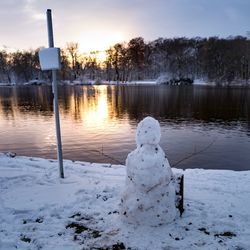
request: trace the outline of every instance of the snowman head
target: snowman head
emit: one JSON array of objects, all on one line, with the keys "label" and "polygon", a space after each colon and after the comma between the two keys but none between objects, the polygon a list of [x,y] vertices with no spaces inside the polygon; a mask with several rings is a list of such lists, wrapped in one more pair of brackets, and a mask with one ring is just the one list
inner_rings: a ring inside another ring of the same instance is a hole
[{"label": "snowman head", "polygon": [[140,146],[146,144],[156,145],[159,144],[161,136],[160,127],[159,123],[157,120],[149,116],[145,118],[138,124],[136,135],[136,140],[137,146]]}]

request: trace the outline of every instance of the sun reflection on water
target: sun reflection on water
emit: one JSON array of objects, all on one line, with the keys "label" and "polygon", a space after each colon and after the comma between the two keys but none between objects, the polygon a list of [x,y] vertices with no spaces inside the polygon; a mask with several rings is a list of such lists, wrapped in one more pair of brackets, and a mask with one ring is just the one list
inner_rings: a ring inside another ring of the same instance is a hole
[{"label": "sun reflection on water", "polygon": [[87,103],[88,107],[87,109],[83,109],[80,111],[84,112],[84,121],[86,126],[92,126],[96,128],[103,128],[104,124],[108,123],[108,116],[109,112],[108,108],[107,87],[108,86],[95,86],[94,89],[95,94],[95,98],[90,98]]},{"label": "sun reflection on water", "polygon": [[103,129],[108,126],[108,124],[110,121],[109,113],[111,104],[109,103],[107,86],[102,85],[100,86],[94,86],[88,89],[84,88],[80,96],[75,92],[71,95],[70,102],[70,112],[74,119],[81,123],[85,128],[94,129]]}]

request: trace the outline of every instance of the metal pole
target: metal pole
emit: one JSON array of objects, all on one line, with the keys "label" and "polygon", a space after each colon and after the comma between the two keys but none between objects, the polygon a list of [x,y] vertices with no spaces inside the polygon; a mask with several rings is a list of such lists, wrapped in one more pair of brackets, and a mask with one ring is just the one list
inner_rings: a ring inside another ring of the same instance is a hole
[{"label": "metal pole", "polygon": [[[60,177],[63,178],[64,178],[63,164],[62,147],[61,139],[60,126],[59,112],[58,105],[58,100],[57,81],[57,72],[56,70],[52,70],[52,85],[53,101],[55,117],[56,134],[57,144],[57,154],[59,165],[59,169]],[[54,47],[53,32],[52,21],[51,10],[49,9],[47,9],[47,21],[48,37],[48,41],[49,47]]]}]

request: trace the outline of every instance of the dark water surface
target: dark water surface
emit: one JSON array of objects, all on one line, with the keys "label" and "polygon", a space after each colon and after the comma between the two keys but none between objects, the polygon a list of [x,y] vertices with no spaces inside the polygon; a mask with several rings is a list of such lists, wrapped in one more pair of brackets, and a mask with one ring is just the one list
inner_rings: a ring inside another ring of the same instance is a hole
[{"label": "dark water surface", "polygon": [[[196,86],[76,86],[60,86],[59,91],[59,99],[63,150],[64,158],[75,160],[98,162],[124,163],[128,153],[135,148],[135,132],[138,122],[148,114],[159,120],[162,130],[162,138],[160,144],[165,151],[171,164],[179,168],[195,168],[243,170],[250,169],[250,89],[244,88],[228,88]],[[50,158],[56,158],[56,149],[53,110],[53,102],[50,86],[23,86],[21,87],[0,87],[0,152],[12,151],[20,155],[36,156]]]}]

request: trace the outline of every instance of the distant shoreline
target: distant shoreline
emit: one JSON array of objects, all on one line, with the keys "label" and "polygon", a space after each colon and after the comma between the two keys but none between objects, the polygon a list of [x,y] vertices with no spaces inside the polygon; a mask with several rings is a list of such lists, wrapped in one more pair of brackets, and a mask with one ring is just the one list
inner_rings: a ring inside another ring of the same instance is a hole
[{"label": "distant shoreline", "polygon": [[[177,86],[197,86],[195,85],[204,86],[208,86],[229,87],[249,87],[250,83],[248,83],[241,81],[236,81],[229,84],[230,83],[223,82],[220,84],[213,82],[207,82],[202,79],[196,79],[190,84],[181,84],[175,83],[177,84],[161,83],[157,82],[157,80],[151,80],[129,81],[124,82],[118,81],[111,81],[99,80],[101,81],[93,80],[88,80],[80,81],[82,80],[68,81],[59,81],[58,84],[59,85],[77,86],[81,85],[85,86],[92,85],[96,86],[101,85],[127,85],[125,86],[132,85],[142,86],[149,85],[156,85]],[[0,83],[0,87],[3,86],[37,86],[46,85],[50,85],[52,84],[44,81],[34,80],[33,80],[28,82],[22,83]]]}]

